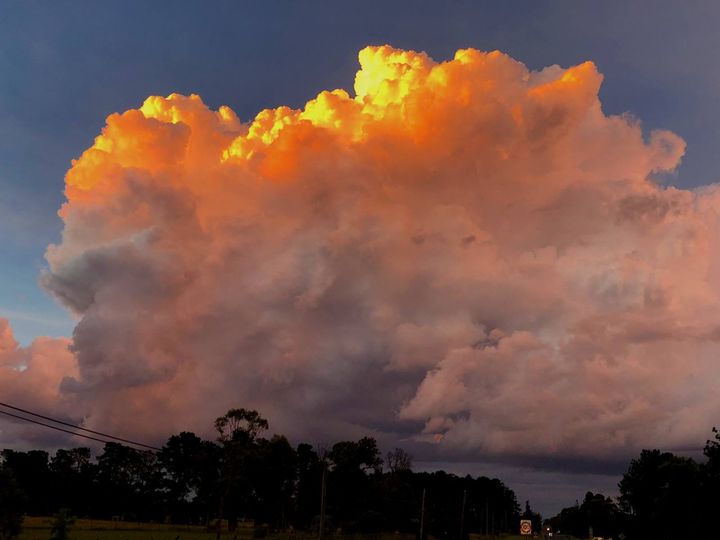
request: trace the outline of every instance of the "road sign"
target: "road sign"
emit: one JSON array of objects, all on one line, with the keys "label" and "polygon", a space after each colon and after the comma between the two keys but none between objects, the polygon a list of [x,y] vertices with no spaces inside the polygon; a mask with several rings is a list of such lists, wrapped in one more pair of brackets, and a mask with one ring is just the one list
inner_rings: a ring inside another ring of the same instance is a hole
[{"label": "road sign", "polygon": [[523,535],[532,535],[532,524],[531,520],[520,520],[520,534]]}]

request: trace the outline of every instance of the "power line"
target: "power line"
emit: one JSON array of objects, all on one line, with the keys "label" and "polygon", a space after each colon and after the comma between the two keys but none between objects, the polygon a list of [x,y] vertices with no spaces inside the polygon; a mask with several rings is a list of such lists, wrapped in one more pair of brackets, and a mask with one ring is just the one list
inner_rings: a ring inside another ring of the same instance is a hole
[{"label": "power line", "polygon": [[[20,412],[59,424],[67,426],[77,430],[89,433],[133,445],[142,447],[153,450],[159,451],[160,448],[119,437],[79,426],[26,410],[0,401],[0,405]],[[83,437],[105,443],[110,442],[86,435],[39,422],[31,419],[16,415],[0,410],[0,413],[43,426]]]},{"label": "power line", "polygon": [[108,441],[97,438],[91,436],[78,433],[55,426],[47,424],[31,419],[20,416],[6,411],[0,410],[0,414],[4,414],[8,416],[36,424],[53,429],[74,435],[94,440],[100,442],[106,443],[110,441]]},{"label": "power line", "polygon": [[[113,442],[107,440],[98,438],[62,428],[41,422],[5,411],[0,409],[0,414],[4,414],[11,417],[35,424],[45,427],[81,437],[104,443]],[[141,446],[156,450],[160,450],[160,449],[152,446],[141,444]],[[136,445],[141,443],[132,443]]]}]

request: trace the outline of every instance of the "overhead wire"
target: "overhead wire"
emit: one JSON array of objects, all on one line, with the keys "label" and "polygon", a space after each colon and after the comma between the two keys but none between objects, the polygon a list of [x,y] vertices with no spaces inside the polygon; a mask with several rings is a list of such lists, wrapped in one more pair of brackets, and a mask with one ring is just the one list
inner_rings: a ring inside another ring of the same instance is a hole
[{"label": "overhead wire", "polygon": [[32,419],[20,416],[6,411],[0,410],[0,414],[4,414],[8,416],[39,425],[60,431],[74,435],[94,440],[100,442],[106,443],[111,441],[109,441],[82,434],[73,431],[43,423]]},{"label": "overhead wire", "polygon": [[0,406],[2,406],[16,411],[55,423],[70,427],[78,431],[73,431],[48,424],[29,418],[8,412],[0,409],[0,413],[22,420],[67,433],[104,443],[114,442],[83,434],[77,432],[79,431],[93,434],[98,436],[132,445],[157,451],[161,448],[128,439],[93,430],[86,428],[34,412],[2,402],[0,402]]}]

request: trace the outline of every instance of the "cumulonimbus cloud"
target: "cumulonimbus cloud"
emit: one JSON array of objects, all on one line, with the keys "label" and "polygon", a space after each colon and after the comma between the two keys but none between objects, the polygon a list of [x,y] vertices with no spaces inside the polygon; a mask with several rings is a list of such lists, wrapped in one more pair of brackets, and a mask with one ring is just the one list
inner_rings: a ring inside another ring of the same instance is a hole
[{"label": "cumulonimbus cloud", "polygon": [[697,445],[718,420],[720,397],[715,387],[720,349],[718,218],[720,195],[715,185],[688,192],[652,182],[654,173],[676,169],[684,152],[684,141],[670,131],[645,132],[633,116],[604,114],[597,94],[603,79],[591,61],[565,70],[555,65],[535,73],[503,53],[460,49],[451,61],[437,63],[424,54],[384,46],[363,48],[353,96],[342,90],[321,93],[300,111],[284,107],[264,111],[245,124],[227,106],[211,111],[198,96],[149,97],[139,109],[109,116],[105,128],[67,173],[62,242],[49,247],[43,285],[80,318],[71,345],[77,365],[64,376],[58,395],[81,411],[87,425],[148,437],[203,426],[229,406],[255,406],[269,417],[275,429],[297,436],[352,436],[365,432],[438,441],[439,447],[476,453],[617,456],[647,445]]}]

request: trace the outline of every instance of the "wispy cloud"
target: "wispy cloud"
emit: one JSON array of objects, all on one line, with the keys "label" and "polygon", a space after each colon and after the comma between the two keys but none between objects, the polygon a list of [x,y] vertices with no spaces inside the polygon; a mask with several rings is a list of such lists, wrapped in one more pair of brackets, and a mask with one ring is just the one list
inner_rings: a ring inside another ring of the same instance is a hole
[{"label": "wispy cloud", "polygon": [[5,306],[0,306],[0,316],[8,319],[40,324],[46,326],[66,329],[68,325],[68,318],[53,317],[45,314],[35,312],[18,310],[13,308],[9,308]]}]

